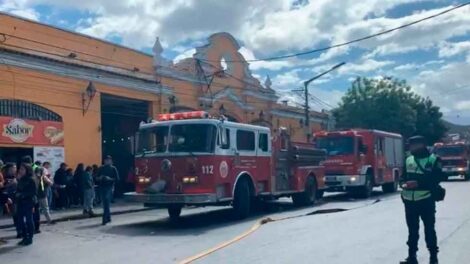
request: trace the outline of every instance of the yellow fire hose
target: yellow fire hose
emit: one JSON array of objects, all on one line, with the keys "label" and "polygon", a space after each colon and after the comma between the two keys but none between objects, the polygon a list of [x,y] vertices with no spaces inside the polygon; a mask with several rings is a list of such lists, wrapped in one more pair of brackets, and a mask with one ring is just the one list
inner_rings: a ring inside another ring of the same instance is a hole
[{"label": "yellow fire hose", "polygon": [[187,258],[179,262],[179,264],[188,264],[205,257],[213,253],[237,242],[253,233],[257,230],[263,225],[271,222],[275,222],[280,221],[307,216],[318,214],[324,214],[328,213],[341,212],[350,210],[362,208],[367,206],[372,205],[380,201],[380,199],[376,199],[373,203],[348,209],[331,209],[317,210],[310,213],[284,217],[273,219],[269,217],[265,217],[258,220],[251,228],[239,235],[229,240],[219,244],[213,247],[193,256]]}]

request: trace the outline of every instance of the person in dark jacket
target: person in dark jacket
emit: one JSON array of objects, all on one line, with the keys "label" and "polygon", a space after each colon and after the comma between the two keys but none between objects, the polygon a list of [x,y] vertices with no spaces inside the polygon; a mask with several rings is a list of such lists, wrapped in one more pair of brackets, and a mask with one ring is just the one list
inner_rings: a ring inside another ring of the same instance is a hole
[{"label": "person in dark jacket", "polygon": [[112,200],[113,191],[115,183],[119,181],[119,174],[117,170],[113,165],[112,157],[107,155],[104,161],[104,165],[100,167],[97,178],[100,188],[103,206],[103,213],[102,224],[105,225],[111,221],[110,208],[110,204]]},{"label": "person in dark jacket", "polygon": [[22,229],[23,240],[18,243],[20,245],[31,245],[33,241],[34,231],[33,213],[34,205],[37,200],[37,184],[34,178],[33,173],[32,166],[26,163],[22,163],[19,168],[18,173],[18,181],[17,190],[15,196],[18,209],[18,220],[21,231]]},{"label": "person in dark jacket", "polygon": [[17,209],[15,201],[15,195],[17,187],[17,168],[15,163],[7,163],[3,168],[3,172],[5,183],[4,189],[3,191],[7,199],[7,205],[10,210],[12,217],[17,233],[17,238],[22,238],[22,231],[20,228],[17,215]]},{"label": "person in dark jacket", "polygon": [[62,162],[59,168],[55,173],[54,178],[54,186],[57,196],[57,201],[55,204],[57,209],[60,209],[65,207],[67,203],[67,194],[66,190],[67,182],[67,174],[66,176],[67,164]]},{"label": "person in dark jacket", "polygon": [[67,168],[66,171],[66,206],[64,207],[69,208],[74,204],[75,194],[75,187],[73,179],[73,169],[71,168]]},{"label": "person in dark jacket", "polygon": [[426,147],[425,140],[422,136],[416,136],[409,139],[410,150],[411,154],[406,160],[402,176],[400,180],[400,184],[403,190],[401,195],[405,208],[406,221],[408,228],[408,258],[401,264],[414,264],[418,263],[416,254],[418,250],[419,228],[419,223],[420,217],[424,225],[425,240],[430,254],[430,264],[438,264],[438,252],[437,237],[435,227],[436,202],[432,193],[439,188],[439,184],[443,176],[441,163],[438,157],[430,153]]},{"label": "person in dark jacket", "polygon": [[83,193],[82,180],[85,175],[85,168],[83,163],[79,163],[76,168],[73,176],[74,196],[74,204],[79,205],[83,205]]}]

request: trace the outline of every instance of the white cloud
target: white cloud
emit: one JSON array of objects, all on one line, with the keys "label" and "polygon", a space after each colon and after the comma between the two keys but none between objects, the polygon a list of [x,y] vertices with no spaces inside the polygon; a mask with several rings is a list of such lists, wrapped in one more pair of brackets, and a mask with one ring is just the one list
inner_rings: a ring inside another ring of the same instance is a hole
[{"label": "white cloud", "polygon": [[347,74],[351,75],[365,73],[372,72],[394,64],[394,62],[389,60],[385,61],[380,61],[372,59],[363,59],[363,60],[357,63],[349,63],[338,69],[339,74]]},{"label": "white cloud", "polygon": [[400,65],[394,68],[395,71],[406,71],[419,68],[419,66],[413,63],[410,63],[406,64]]},{"label": "white cloud", "polygon": [[32,8],[27,6],[28,5],[27,1],[21,1],[5,0],[1,2],[0,3],[0,11],[7,12],[12,14],[18,16],[33,20],[39,20],[39,13]]},{"label": "white cloud", "polygon": [[469,53],[470,51],[470,41],[464,41],[460,42],[442,42],[439,48],[439,57],[444,58],[451,57],[456,55],[460,55],[462,53]]},{"label": "white cloud", "polygon": [[193,49],[189,49],[183,52],[177,56],[175,57],[173,61],[176,63],[184,59],[189,58],[190,58],[195,54],[196,50],[195,48],[191,48]]},{"label": "white cloud", "polygon": [[[425,97],[430,97],[436,105],[443,107],[446,111],[445,116],[446,117],[453,121],[459,122],[470,123],[470,102],[468,98],[470,95],[470,83],[468,80],[468,72],[470,72],[470,64],[466,63],[449,63],[435,70],[426,69],[414,78],[410,80],[410,84],[413,86],[413,90]],[[458,114],[459,118],[455,119]]]}]

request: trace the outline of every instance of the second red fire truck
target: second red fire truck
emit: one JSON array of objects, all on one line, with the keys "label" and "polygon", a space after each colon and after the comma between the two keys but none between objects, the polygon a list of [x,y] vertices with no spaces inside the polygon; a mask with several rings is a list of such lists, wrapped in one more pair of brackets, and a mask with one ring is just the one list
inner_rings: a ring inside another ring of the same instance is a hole
[{"label": "second red fire truck", "polygon": [[352,129],[346,131],[320,132],[315,134],[315,144],[317,148],[326,150],[328,157],[324,163],[325,167],[325,182],[328,191],[347,191],[355,196],[365,198],[370,196],[374,186],[381,186],[384,192],[396,192],[404,161],[404,147],[402,135],[375,130]]},{"label": "second red fire truck", "polygon": [[463,142],[455,142],[446,144],[440,143],[436,143],[434,146],[433,152],[441,158],[443,168],[442,169],[444,173],[447,177],[447,179],[453,179],[470,180],[470,154],[468,146]]},{"label": "second red fire truck", "polygon": [[279,129],[274,135],[269,128],[210,118],[206,112],[198,111],[192,112],[160,115],[158,121],[141,125],[138,135],[137,152],[135,160],[137,184],[136,192],[125,194],[131,200],[141,202],[148,206],[160,206],[167,207],[171,218],[178,218],[184,205],[232,205],[237,216],[241,218],[248,216],[255,200],[272,199],[283,197],[292,197],[295,204],[306,205],[314,203],[315,199],[321,196],[324,188],[324,168],[320,164],[325,158],[325,152],[307,144],[292,142],[285,129]]}]

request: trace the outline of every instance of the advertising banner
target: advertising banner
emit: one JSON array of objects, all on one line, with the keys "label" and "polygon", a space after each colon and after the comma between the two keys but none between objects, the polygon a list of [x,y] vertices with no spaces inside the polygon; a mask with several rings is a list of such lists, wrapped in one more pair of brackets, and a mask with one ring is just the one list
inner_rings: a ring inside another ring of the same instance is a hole
[{"label": "advertising banner", "polygon": [[39,161],[44,162],[46,161],[50,162],[51,166],[50,171],[52,174],[59,168],[61,163],[64,162],[65,158],[64,149],[63,147],[34,147],[34,161]]},{"label": "advertising banner", "polygon": [[21,144],[51,146],[63,146],[64,131],[62,122],[32,120],[1,116],[0,117],[0,127],[1,131],[0,136],[0,144]]}]

